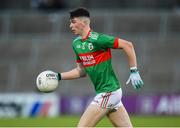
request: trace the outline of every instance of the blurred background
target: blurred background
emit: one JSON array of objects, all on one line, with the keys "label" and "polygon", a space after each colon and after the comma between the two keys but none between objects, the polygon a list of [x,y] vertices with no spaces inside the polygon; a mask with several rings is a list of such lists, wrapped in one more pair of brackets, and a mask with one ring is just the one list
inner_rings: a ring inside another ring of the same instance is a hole
[{"label": "blurred background", "polygon": [[126,40],[133,42],[136,50],[139,70],[144,81],[145,85],[142,90],[136,91],[130,86],[125,86],[125,83],[129,76],[129,69],[126,57],[122,50],[112,50],[112,62],[118,78],[121,81],[123,93],[123,102],[130,114],[143,115],[180,115],[180,34],[180,1],[178,0],[117,0],[62,0],[1,0],[0,7],[0,117],[16,117],[51,116],[53,117],[61,115],[70,114],[80,115],[84,110],[91,99],[95,94],[93,86],[88,78],[84,78],[76,80],[66,81],[61,81],[58,88],[54,93],[44,94],[37,92],[35,83],[37,75],[41,72],[48,69],[58,72],[68,71],[76,66],[75,60],[75,56],[71,47],[72,42],[75,37],[71,32],[69,28],[69,11],[77,7],[82,6],[88,8],[91,13],[91,28],[95,31],[119,37]]}]

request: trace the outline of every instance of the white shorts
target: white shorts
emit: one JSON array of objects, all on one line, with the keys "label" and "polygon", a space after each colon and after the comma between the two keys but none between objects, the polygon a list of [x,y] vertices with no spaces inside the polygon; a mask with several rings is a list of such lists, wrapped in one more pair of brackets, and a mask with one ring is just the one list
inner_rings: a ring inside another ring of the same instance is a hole
[{"label": "white shorts", "polygon": [[111,92],[100,93],[96,95],[93,99],[93,101],[89,104],[95,104],[99,106],[104,109],[108,108],[109,109],[116,109],[116,110],[121,106],[123,105],[121,101],[122,96],[122,92],[121,88],[115,91]]}]

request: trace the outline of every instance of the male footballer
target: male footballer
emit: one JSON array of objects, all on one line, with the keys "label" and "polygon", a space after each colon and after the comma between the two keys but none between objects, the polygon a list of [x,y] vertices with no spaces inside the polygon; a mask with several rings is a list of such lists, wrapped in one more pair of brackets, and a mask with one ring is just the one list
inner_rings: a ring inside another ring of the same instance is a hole
[{"label": "male footballer", "polygon": [[132,127],[130,119],[126,110],[121,101],[122,93],[121,86],[113,70],[111,62],[111,49],[122,49],[127,56],[129,64],[130,70],[130,76],[126,84],[130,82],[135,89],[139,89],[143,86],[143,82],[139,74],[137,67],[136,56],[135,51],[131,42],[118,38],[104,34],[93,31],[90,27],[90,15],[88,10],[84,8],[78,8],[70,12],[70,28],[74,34],[79,36],[73,41],[72,47],[76,55],[77,67],[67,72],[59,73],[60,80],[67,80],[79,78],[84,77],[88,74],[94,86],[95,92],[96,90],[96,95],[83,114],[78,124],[78,127],[92,127],[96,125],[104,116],[107,116],[114,126],[121,127]]}]

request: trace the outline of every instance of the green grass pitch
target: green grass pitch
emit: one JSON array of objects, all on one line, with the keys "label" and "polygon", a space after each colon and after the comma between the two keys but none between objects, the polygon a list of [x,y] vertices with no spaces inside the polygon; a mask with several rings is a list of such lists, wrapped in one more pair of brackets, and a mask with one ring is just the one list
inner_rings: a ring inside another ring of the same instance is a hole
[{"label": "green grass pitch", "polygon": [[[0,119],[0,127],[39,127],[75,127],[77,124],[80,117],[78,116],[60,116],[57,118],[16,118],[8,119],[6,118]],[[134,127],[180,127],[180,116],[131,116],[131,119]],[[105,118],[99,122],[97,126],[102,127],[109,127],[113,126],[111,124],[107,118]]]}]

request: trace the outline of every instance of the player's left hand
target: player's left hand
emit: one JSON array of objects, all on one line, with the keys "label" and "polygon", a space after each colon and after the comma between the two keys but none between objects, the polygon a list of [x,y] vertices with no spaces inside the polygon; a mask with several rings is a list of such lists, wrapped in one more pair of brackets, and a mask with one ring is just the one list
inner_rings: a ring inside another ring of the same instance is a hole
[{"label": "player's left hand", "polygon": [[130,81],[132,85],[135,89],[140,89],[144,84],[143,80],[141,78],[137,69],[138,68],[133,68],[132,67],[130,76],[126,83],[126,85],[129,84]]}]

